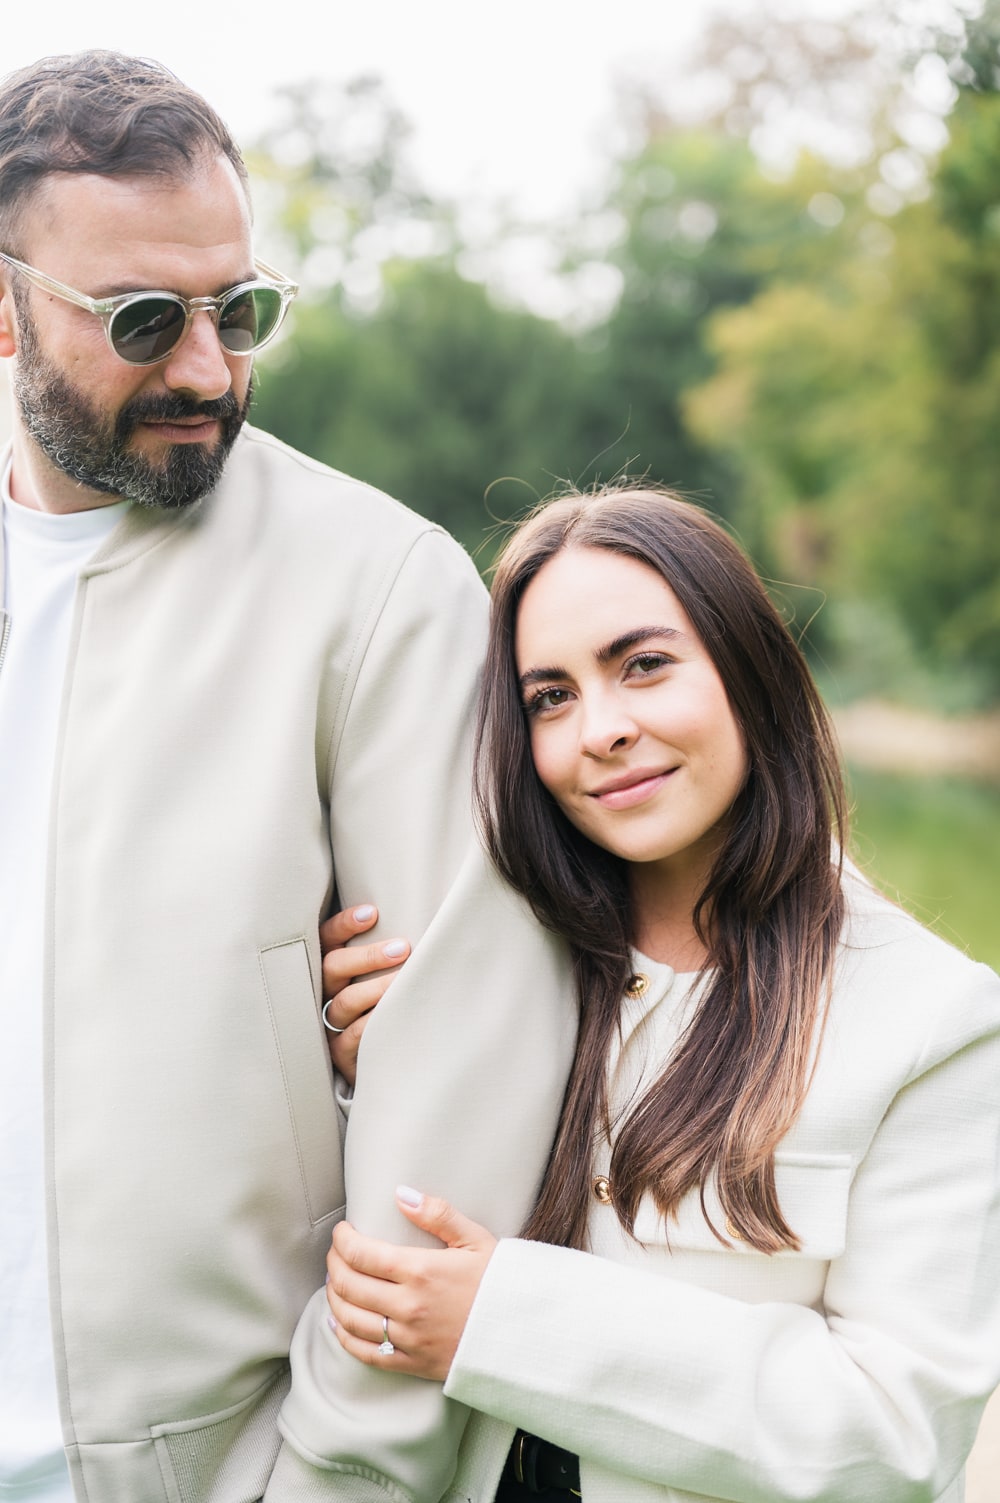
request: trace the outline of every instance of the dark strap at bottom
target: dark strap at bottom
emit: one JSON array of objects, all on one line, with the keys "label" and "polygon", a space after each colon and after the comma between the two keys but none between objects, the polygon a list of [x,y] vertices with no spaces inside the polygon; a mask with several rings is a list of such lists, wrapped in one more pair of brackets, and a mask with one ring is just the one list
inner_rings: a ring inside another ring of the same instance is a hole
[{"label": "dark strap at bottom", "polygon": [[561,1503],[571,1496],[581,1497],[580,1488],[579,1459],[576,1455],[530,1434],[518,1430],[512,1444],[494,1503],[522,1503],[527,1496]]}]

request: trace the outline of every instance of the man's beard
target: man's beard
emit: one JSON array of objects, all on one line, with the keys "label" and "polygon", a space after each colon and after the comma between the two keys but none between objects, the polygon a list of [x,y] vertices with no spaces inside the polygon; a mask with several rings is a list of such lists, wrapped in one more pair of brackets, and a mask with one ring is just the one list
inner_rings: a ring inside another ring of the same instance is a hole
[{"label": "man's beard", "polygon": [[[231,390],[218,399],[201,401],[170,393],[138,395],[124,404],[114,418],[105,418],[70,381],[49,362],[39,349],[36,329],[27,308],[18,308],[19,343],[12,385],[27,432],[54,467],[89,489],[122,497],[151,508],[178,509],[191,505],[215,487],[249,410],[252,394],[252,379],[242,404]],[[211,450],[201,443],[173,444],[158,465],[127,446],[138,425],[147,420],[170,420],[196,417],[219,420],[221,433]]]}]

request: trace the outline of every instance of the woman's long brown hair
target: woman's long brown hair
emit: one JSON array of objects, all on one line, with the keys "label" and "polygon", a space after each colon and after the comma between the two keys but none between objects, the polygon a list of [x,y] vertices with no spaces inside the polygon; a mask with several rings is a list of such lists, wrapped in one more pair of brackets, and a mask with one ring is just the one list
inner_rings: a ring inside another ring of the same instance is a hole
[{"label": "woman's long brown hair", "polygon": [[804,1103],[825,1012],[831,969],[843,918],[839,849],[846,835],[845,795],[834,737],[806,663],[748,560],[731,538],[699,508],[665,491],[623,488],[560,498],[537,511],[509,540],[495,569],[492,622],[477,730],[476,785],[478,811],[489,850],[503,876],[524,895],[543,924],[567,940],[575,963],[580,999],[579,1035],[556,1142],[525,1236],[583,1248],[591,1196],[592,1155],[599,1134],[610,1135],[605,1063],[632,971],[628,864],[589,841],[567,820],[535,774],[514,656],[515,619],[524,589],[548,560],[565,547],[602,548],[637,560],[659,573],[678,598],[719,673],[746,741],[749,774],[727,820],[725,839],[693,915],[712,972],[694,1017],[659,1077],[616,1129],[609,1176],[614,1207],[630,1233],[641,1196],[650,1194],[669,1223],[683,1196],[696,1189],[703,1199],[713,1176],[729,1228],[746,1243],[767,1253],[799,1246],[777,1200],[773,1153]]}]

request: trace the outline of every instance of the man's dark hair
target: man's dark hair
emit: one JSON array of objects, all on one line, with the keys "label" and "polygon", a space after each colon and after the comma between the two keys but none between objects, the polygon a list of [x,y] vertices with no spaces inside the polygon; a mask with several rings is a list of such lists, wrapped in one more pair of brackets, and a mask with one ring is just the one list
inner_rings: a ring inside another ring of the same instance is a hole
[{"label": "man's dark hair", "polygon": [[40,182],[54,173],[89,173],[120,177],[137,175],[168,176],[185,175],[206,158],[224,155],[246,187],[248,174],[241,153],[224,122],[201,96],[158,62],[105,50],[46,57],[7,76],[0,84],[0,249],[18,254],[16,239],[23,211]]}]

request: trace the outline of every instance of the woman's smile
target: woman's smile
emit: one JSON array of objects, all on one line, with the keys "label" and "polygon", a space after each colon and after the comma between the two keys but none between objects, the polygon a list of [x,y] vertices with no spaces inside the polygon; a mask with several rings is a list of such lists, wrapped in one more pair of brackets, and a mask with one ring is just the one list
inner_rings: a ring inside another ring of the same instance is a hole
[{"label": "woman's smile", "polygon": [[665,785],[666,781],[677,769],[669,768],[661,771],[639,769],[626,772],[618,777],[610,779],[599,787],[589,791],[589,796],[599,802],[603,807],[613,809],[626,809],[636,806],[655,794]]}]

